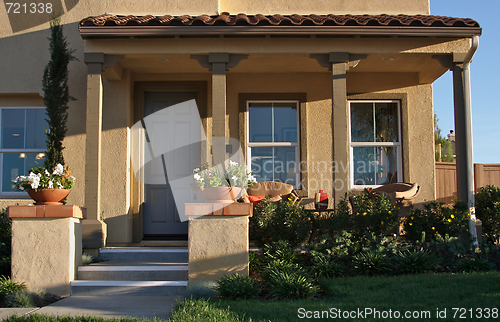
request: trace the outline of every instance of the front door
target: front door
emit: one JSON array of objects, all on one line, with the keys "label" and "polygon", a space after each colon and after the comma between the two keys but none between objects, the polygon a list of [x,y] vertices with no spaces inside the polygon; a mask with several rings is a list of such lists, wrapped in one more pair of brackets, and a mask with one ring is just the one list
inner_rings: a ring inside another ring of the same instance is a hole
[{"label": "front door", "polygon": [[[154,159],[149,166],[146,166],[146,171],[151,171],[152,175],[159,178],[164,177],[166,184],[145,184],[144,207],[144,239],[183,238],[187,237],[188,221],[181,222],[173,196],[176,195],[176,200],[182,200],[186,202],[193,202],[193,192],[188,189],[183,191],[175,191],[169,184],[169,179],[173,180],[191,175],[194,168],[199,165],[201,151],[194,151],[187,158],[186,154],[175,156],[175,149],[173,153],[168,153]],[[161,142],[174,149],[181,146],[186,142],[198,142],[201,137],[200,128],[192,123],[192,115],[187,111],[177,107],[162,111],[154,116],[154,129],[147,132],[150,142],[155,142],[159,140],[153,136],[167,134],[165,138],[161,138]],[[171,106],[197,98],[197,92],[145,92],[145,117]],[[185,120],[182,115],[186,115]],[[169,171],[167,176],[167,166]],[[175,121],[173,116],[175,113]]]}]

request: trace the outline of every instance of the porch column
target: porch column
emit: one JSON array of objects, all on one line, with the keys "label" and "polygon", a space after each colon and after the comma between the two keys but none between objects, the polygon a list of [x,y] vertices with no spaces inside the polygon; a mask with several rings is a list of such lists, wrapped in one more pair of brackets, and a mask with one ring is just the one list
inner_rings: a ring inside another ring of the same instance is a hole
[{"label": "porch column", "polygon": [[[246,59],[249,55],[241,55],[225,53],[210,53],[207,55],[191,55],[191,59],[196,59],[200,64],[202,66],[209,69],[212,73],[212,137],[218,137],[229,138],[229,129],[226,123],[226,102],[227,92],[226,71],[233,67],[236,67],[242,59]],[[218,164],[223,163],[226,153],[226,149],[225,144],[212,144],[212,154],[214,158],[214,164]]]},{"label": "porch column", "polygon": [[333,188],[335,201],[336,205],[344,196],[348,192],[350,183],[350,173],[349,140],[349,114],[347,101],[346,78],[346,72],[348,68],[349,58],[349,53],[343,52],[333,52],[329,54],[329,61],[331,65],[332,77],[332,108],[333,156],[336,167],[334,174]]},{"label": "porch column", "polygon": [[106,224],[100,220],[99,215],[101,212],[101,196],[100,192],[101,186],[101,141],[102,119],[102,73],[105,55],[102,53],[85,53],[85,61],[88,70],[87,79],[86,123],[86,149],[85,154],[86,158],[85,175],[85,206],[87,209],[87,219],[83,221],[82,228],[83,248],[97,249],[105,246],[106,232]]}]

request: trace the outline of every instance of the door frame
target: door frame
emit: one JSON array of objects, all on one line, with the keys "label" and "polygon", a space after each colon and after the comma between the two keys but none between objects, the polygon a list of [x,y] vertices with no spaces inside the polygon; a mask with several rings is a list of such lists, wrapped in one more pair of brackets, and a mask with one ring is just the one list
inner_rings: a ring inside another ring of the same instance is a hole
[{"label": "door frame", "polygon": [[[132,127],[137,122],[141,121],[145,116],[145,92],[197,92],[197,105],[205,132],[207,131],[208,100],[207,102],[208,85],[208,81],[141,81],[134,83],[134,106],[131,117],[132,123],[128,126]],[[131,181],[130,194],[132,213],[132,222],[133,242],[141,242],[144,237],[144,220],[143,207],[145,200],[145,191],[144,184],[135,180],[132,166],[130,169],[132,179]],[[201,158],[205,159],[208,154],[208,151],[201,150]],[[131,146],[132,154],[135,147]]]}]

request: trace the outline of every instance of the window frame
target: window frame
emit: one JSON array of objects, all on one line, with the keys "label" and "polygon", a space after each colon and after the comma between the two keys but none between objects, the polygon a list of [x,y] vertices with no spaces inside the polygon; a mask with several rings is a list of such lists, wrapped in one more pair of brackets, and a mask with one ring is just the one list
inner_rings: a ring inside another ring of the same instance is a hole
[{"label": "window frame", "polygon": [[[295,147],[296,172],[294,189],[298,190],[302,188],[301,179],[301,160],[300,158],[301,154],[300,117],[300,108],[301,102],[297,99],[265,99],[259,100],[249,99],[245,101],[246,127],[245,125],[246,149],[247,171],[251,173],[251,162],[252,158],[251,151],[251,147]],[[249,105],[252,103],[295,103],[297,110],[297,143],[287,142],[268,142],[250,143],[250,126]]]},{"label": "window frame", "polygon": [[[400,99],[350,99],[348,102],[348,106],[349,120],[348,124],[349,140],[349,147],[350,177],[350,189],[361,190],[368,188],[377,188],[384,185],[356,185],[354,182],[354,171],[355,167],[354,160],[354,155],[353,151],[355,147],[395,147],[397,156],[397,182],[403,182],[403,163],[402,157],[403,153],[402,148],[402,126],[401,122],[402,114],[401,108],[402,104]],[[352,125],[351,104],[353,103],[369,103],[373,104],[380,103],[396,103],[397,105],[398,142],[352,142]]]},{"label": "window frame", "polygon": [[[25,148],[21,149],[13,148],[5,149],[1,147],[2,137],[3,132],[1,128],[3,111],[8,109],[25,110],[24,125],[24,136],[25,140],[24,145],[26,145],[26,133],[27,129],[26,122],[26,110],[33,109],[39,109],[46,110],[46,106],[2,106],[0,109],[0,196],[4,196],[21,197],[27,194],[23,191],[3,191],[3,182],[4,158],[4,153],[46,153],[46,147],[43,149],[27,149]],[[48,129],[48,123],[47,126]]]}]

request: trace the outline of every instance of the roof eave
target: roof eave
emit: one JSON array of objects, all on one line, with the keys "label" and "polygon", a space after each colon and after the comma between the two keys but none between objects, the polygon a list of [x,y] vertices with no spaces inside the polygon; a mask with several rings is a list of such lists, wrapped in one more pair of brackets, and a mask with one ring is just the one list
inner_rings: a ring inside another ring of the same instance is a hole
[{"label": "roof eave", "polygon": [[434,27],[380,26],[80,26],[80,34],[84,39],[96,37],[100,38],[113,37],[180,36],[184,35],[197,36],[244,35],[327,35],[377,36],[403,36],[426,37],[437,37],[468,38],[474,36],[481,36],[481,27]]}]

